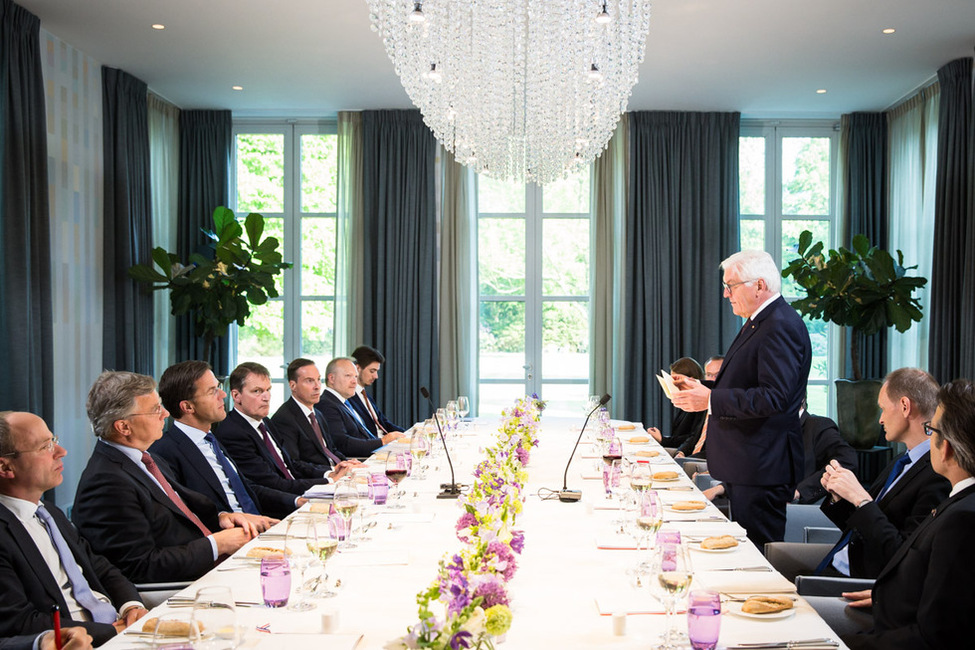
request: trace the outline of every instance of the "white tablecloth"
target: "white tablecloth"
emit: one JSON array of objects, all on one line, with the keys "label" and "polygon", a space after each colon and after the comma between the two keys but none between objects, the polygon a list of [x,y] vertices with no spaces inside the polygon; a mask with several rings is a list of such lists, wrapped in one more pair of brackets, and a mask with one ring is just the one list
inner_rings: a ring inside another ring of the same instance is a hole
[{"label": "white tablecloth", "polygon": [[[575,419],[542,418],[541,444],[532,453],[526,505],[516,525],[525,532],[525,546],[517,574],[509,585],[514,622],[501,648],[648,648],[664,628],[665,617],[658,613],[628,614],[625,636],[613,636],[611,611],[659,612],[661,608],[645,588],[634,587],[624,571],[636,562],[636,551],[600,549],[616,539],[624,547],[627,539],[616,536],[611,523],[617,513],[606,500],[600,480],[581,478],[593,473],[592,447],[581,446],[569,471],[569,487],[583,490],[581,502],[544,501],[536,495],[540,488],[561,489],[564,468],[583,418]],[[444,554],[462,548],[453,531],[460,511],[456,501],[435,499],[440,482],[448,480],[448,469],[441,455],[425,482],[411,477],[404,482],[406,508],[397,512],[379,508],[378,525],[370,531],[373,540],[339,553],[328,562],[328,573],[342,581],[337,597],[316,601],[318,608],[304,614],[281,609],[239,608],[237,617],[248,628],[244,647],[330,650],[373,649],[402,634],[417,621],[415,595],[429,585]],[[767,565],[762,553],[746,541],[734,553],[692,553],[696,587],[757,591],[787,584],[777,573],[712,570]],[[837,638],[815,611],[800,599],[794,616],[785,619],[755,621],[726,613],[722,618],[720,647],[737,643],[828,637]],[[232,558],[183,592],[191,596],[201,585],[230,585],[237,600],[261,601],[258,566]],[[493,444],[494,422],[479,421],[470,433],[454,438],[450,444],[458,481],[467,482],[484,446]],[[736,524],[722,521],[665,523],[689,536],[741,531]],[[321,617],[325,612],[338,612],[339,634],[321,634]],[[120,636],[104,647],[112,649],[145,646],[145,640]],[[664,502],[703,497],[696,491],[660,491]],[[653,466],[666,470],[677,466],[667,456],[659,456]],[[639,425],[634,431],[620,431],[623,440],[642,432]],[[657,449],[654,443],[624,450]],[[684,616],[677,616],[677,625],[686,630]],[[703,516],[720,514],[710,505]],[[665,519],[687,518],[669,511]],[[151,613],[157,615],[168,610],[164,604]],[[284,532],[283,521],[272,532]],[[250,544],[272,545],[259,539]],[[264,625],[271,632],[257,632]]]}]

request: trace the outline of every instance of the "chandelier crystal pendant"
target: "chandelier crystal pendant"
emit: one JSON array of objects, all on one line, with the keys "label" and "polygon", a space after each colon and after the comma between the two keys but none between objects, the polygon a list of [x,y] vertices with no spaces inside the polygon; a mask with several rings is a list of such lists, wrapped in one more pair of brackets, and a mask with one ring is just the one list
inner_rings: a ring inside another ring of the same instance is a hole
[{"label": "chandelier crystal pendant", "polygon": [[650,1],[644,0],[367,0],[373,30],[379,33],[396,72],[411,99],[438,140],[461,163],[491,177],[544,184],[565,177],[572,169],[591,163],[606,146],[626,105],[642,64],[649,27]]}]

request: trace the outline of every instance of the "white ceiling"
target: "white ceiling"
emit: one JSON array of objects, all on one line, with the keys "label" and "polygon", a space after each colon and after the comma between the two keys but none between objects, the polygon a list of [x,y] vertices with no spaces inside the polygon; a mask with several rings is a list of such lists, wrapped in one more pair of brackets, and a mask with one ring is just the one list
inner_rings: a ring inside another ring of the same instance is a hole
[{"label": "white ceiling", "polygon": [[[746,117],[835,117],[845,112],[886,110],[934,77],[937,69],[954,58],[972,55],[975,44],[975,0],[656,0],[644,63],[629,105],[630,110],[738,110]],[[152,90],[183,108],[230,108],[239,116],[326,116],[341,110],[411,107],[410,101],[395,75],[377,34],[370,30],[366,0],[14,0],[40,17],[41,27],[104,65],[120,68],[144,80]],[[898,30],[891,36],[880,33],[887,26]],[[164,23],[165,31],[152,30],[152,23]],[[238,83],[244,91],[230,89]]]}]

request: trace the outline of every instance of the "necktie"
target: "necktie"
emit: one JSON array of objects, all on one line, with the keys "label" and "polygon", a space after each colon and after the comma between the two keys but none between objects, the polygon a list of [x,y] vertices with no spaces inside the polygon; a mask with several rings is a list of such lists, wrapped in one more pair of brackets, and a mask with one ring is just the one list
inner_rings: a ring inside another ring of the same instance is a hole
[{"label": "necktie", "polygon": [[342,461],[330,450],[325,442],[320,425],[315,414],[314,412],[309,413],[309,419],[313,430],[318,440],[325,455],[331,462],[333,466]]},{"label": "necktie", "polygon": [[378,432],[381,431],[383,435],[389,432],[381,425],[378,419],[378,415],[372,405],[370,400],[364,391],[358,395],[365,405],[367,410],[375,424]]},{"label": "necktie", "polygon": [[360,417],[347,399],[344,403],[347,410],[352,416],[358,424],[359,428],[366,438],[371,439],[378,438],[369,431]]},{"label": "necktie", "polygon": [[701,452],[705,444],[708,421],[709,416],[706,416],[705,420],[702,426],[701,432],[698,440],[693,449],[691,456],[695,455]]},{"label": "necktie", "polygon": [[[901,474],[906,465],[912,462],[908,454],[904,453],[896,462],[892,468],[882,489],[878,494],[877,498],[878,502],[886,493],[894,482]],[[831,564],[835,555],[843,549],[849,544],[852,537],[852,529],[846,532],[818,566],[815,573],[819,575]]]},{"label": "necktie", "polygon": [[275,446],[272,442],[265,424],[262,422],[257,426],[262,435],[266,447],[274,462],[285,478],[292,479],[294,478],[283,461]]},{"label": "necktie", "polygon": [[160,485],[166,494],[171,500],[188,519],[198,527],[204,536],[210,536],[211,532],[196,515],[192,512],[181,498],[172,487],[148,452],[143,452],[142,461],[150,473]]},{"label": "necktie", "polygon": [[67,543],[50,514],[42,504],[37,509],[36,514],[45,527],[58,553],[63,568],[70,581],[75,600],[90,613],[94,622],[111,624],[117,620],[117,612],[112,605],[96,598],[74,557]]},{"label": "necktie", "polygon": [[209,445],[213,451],[226,476],[235,495],[240,508],[245,512],[251,514],[259,515],[260,513],[256,505],[249,495],[244,485],[242,480],[234,467],[223,453],[212,432],[208,432],[205,436],[205,440]]}]

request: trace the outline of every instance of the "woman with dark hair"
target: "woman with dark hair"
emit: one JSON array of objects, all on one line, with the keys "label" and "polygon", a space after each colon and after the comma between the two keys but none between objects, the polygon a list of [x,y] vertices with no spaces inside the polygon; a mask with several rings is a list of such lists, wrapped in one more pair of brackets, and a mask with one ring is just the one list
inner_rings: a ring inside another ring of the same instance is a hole
[{"label": "woman with dark hair", "polygon": [[[664,447],[675,450],[679,449],[692,439],[696,442],[706,416],[706,411],[698,412],[687,412],[676,409],[672,424],[671,436],[663,436],[657,427],[648,427],[647,432]],[[670,368],[671,372],[692,377],[702,381],[705,377],[705,372],[703,368],[695,359],[688,357],[682,357],[671,364]]]}]

